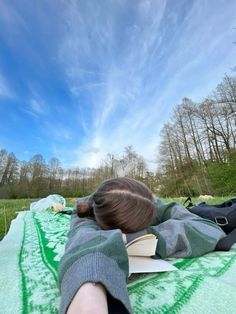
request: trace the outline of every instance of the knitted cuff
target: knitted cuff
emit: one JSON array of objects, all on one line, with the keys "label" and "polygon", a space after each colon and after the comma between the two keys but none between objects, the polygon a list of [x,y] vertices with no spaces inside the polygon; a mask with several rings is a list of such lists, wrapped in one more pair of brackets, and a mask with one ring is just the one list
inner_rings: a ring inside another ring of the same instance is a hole
[{"label": "knitted cuff", "polygon": [[[126,284],[126,279],[124,271],[120,269],[115,260],[99,252],[87,255],[80,258],[67,270],[62,279],[61,286],[60,288],[61,292],[60,314],[65,314],[74,296],[83,283],[88,282],[101,283],[106,289],[109,295],[108,302],[109,307],[115,306],[120,303],[119,307],[124,309],[121,313],[127,314],[132,312]],[[111,302],[113,298],[117,302]],[[113,313],[114,309],[110,312]]]}]

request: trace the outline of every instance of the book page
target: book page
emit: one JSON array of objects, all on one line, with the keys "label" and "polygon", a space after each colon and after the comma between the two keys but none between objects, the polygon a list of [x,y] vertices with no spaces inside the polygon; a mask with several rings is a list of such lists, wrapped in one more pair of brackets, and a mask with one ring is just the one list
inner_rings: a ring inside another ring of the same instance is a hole
[{"label": "book page", "polygon": [[155,236],[151,238],[141,239],[138,241],[133,242],[132,244],[127,247],[127,252],[129,256],[150,256],[148,257],[155,255],[156,247],[158,239]]},{"label": "book page", "polygon": [[126,244],[126,247],[128,247],[134,243],[140,241],[148,239],[152,239],[155,238],[156,240],[156,236],[153,234],[146,234],[141,236],[137,238],[136,238],[130,242]]},{"label": "book page", "polygon": [[130,274],[135,273],[142,273],[157,272],[161,272],[172,271],[177,270],[177,268],[168,262],[161,259],[154,259],[147,257],[146,257],[129,256],[129,272]]}]

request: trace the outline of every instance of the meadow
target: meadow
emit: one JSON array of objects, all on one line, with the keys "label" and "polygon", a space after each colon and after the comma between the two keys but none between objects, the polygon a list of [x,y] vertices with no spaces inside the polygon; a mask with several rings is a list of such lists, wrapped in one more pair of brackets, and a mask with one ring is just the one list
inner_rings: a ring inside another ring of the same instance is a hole
[{"label": "meadow", "polygon": [[[8,231],[12,220],[17,216],[17,212],[27,210],[29,210],[30,206],[32,202],[36,201],[36,199],[0,199],[0,242],[4,236]],[[207,203],[212,204],[220,203],[233,197],[231,196],[227,196],[223,197],[213,197],[215,198],[209,200]],[[184,200],[184,198],[168,198],[164,199],[162,198],[163,201],[175,201],[179,203],[183,204]],[[67,198],[66,201],[66,206],[71,207],[73,206],[76,198]],[[196,204],[200,201],[199,200],[198,198],[192,198],[193,203]]]},{"label": "meadow", "polygon": [[[0,199],[0,242],[4,236],[8,231],[12,220],[16,217],[18,212],[20,211],[29,210],[30,206],[31,203],[37,200],[38,199]],[[75,199],[76,198],[69,198],[67,199],[66,200],[66,204],[68,207],[73,206]]]}]

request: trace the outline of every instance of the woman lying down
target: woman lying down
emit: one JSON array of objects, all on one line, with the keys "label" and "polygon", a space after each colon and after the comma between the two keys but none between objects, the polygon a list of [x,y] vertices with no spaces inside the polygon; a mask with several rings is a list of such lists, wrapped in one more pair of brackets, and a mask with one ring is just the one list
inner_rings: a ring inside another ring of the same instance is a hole
[{"label": "woman lying down", "polygon": [[128,265],[128,258],[125,244],[142,235],[149,233],[156,235],[158,239],[156,250],[156,254],[162,258],[171,257],[197,257],[214,250],[218,241],[226,235],[214,222],[199,217],[191,213],[182,206],[175,203],[164,203],[154,197],[150,190],[141,182],[128,178],[117,178],[104,181],[96,192],[90,196],[78,199],[75,210],[72,215],[70,229],[64,255],[61,260],[59,268],[59,278],[61,293],[60,313],[75,314],[85,314],[94,313],[98,314],[113,313],[132,313],[126,283],[129,274]]}]

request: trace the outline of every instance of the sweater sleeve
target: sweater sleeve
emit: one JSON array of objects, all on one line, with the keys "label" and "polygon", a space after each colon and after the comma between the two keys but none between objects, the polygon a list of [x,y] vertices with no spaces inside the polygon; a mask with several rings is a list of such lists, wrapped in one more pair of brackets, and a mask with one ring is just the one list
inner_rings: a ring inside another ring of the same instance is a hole
[{"label": "sweater sleeve", "polygon": [[59,283],[61,294],[60,313],[65,314],[73,298],[81,286],[87,282],[101,283],[106,288],[109,313],[113,313],[115,308],[115,310],[119,309],[120,313],[132,313],[126,285],[126,281],[128,274],[128,259],[126,250],[122,239],[122,235],[119,229],[107,231],[101,229],[92,218],[79,218],[74,211],[71,219],[71,225],[65,249],[65,252],[60,262],[59,269]]},{"label": "sweater sleeve", "polygon": [[[183,206],[173,202],[171,203],[164,203],[157,199],[156,200],[156,217],[154,223],[148,228],[142,231],[143,234],[148,233],[156,234],[158,240],[156,252],[161,258],[170,257],[194,257],[203,255],[214,250],[219,240],[226,236],[220,227],[212,221],[205,219],[191,213],[185,208]],[[128,241],[135,237],[135,234],[132,234],[127,237]]]}]

